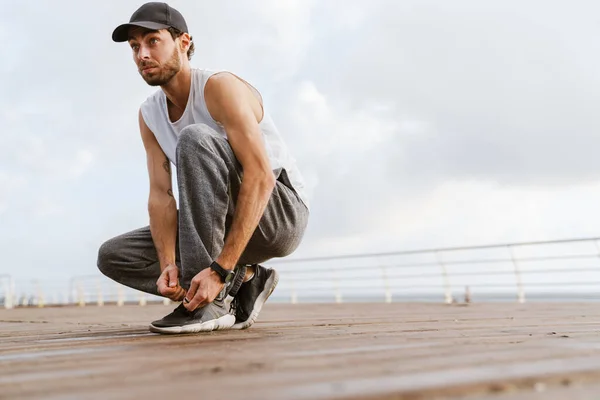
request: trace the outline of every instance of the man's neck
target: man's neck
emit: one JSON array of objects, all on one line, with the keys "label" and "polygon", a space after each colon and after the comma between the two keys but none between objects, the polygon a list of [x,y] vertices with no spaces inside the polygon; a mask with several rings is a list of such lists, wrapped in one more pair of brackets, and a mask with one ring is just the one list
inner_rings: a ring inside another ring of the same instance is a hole
[{"label": "man's neck", "polygon": [[186,108],[190,92],[191,80],[191,69],[189,65],[186,65],[165,85],[161,87],[169,101],[176,107],[182,110]]}]

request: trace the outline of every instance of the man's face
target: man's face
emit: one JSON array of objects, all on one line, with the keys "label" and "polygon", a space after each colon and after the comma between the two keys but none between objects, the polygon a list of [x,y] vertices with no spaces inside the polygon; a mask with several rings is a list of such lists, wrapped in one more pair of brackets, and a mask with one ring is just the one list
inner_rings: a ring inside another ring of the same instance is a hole
[{"label": "man's face", "polygon": [[143,79],[151,86],[159,86],[164,85],[170,81],[181,69],[181,53],[179,47],[179,40],[174,40],[168,30],[153,31],[143,28],[132,28],[129,33],[129,44],[132,49],[133,54],[133,58]]}]

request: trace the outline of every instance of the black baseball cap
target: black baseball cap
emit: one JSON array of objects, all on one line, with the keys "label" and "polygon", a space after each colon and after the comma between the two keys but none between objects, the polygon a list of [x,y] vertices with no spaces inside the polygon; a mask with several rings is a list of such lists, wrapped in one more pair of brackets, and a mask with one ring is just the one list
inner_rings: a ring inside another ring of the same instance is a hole
[{"label": "black baseball cap", "polygon": [[113,31],[112,38],[114,42],[125,42],[129,39],[128,35],[129,29],[134,26],[155,30],[166,29],[170,27],[174,28],[184,33],[188,33],[187,25],[181,13],[167,4],[160,2],[149,2],[144,4],[133,13],[129,22],[119,26]]}]

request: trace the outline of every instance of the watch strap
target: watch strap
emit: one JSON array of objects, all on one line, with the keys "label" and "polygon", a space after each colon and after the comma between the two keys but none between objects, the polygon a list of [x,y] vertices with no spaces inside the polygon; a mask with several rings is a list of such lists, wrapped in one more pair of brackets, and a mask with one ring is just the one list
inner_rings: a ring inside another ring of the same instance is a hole
[{"label": "watch strap", "polygon": [[219,264],[215,261],[213,261],[210,266],[211,269],[217,273],[221,277],[221,281],[226,284],[227,279],[230,275],[234,273],[235,272],[231,271],[225,269]]}]

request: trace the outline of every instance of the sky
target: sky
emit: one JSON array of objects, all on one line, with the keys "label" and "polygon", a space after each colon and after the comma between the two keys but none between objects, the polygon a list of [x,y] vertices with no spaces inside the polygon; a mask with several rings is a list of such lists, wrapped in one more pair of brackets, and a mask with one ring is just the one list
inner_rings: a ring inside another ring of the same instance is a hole
[{"label": "sky", "polygon": [[[196,46],[192,67],[233,71],[257,87],[307,181],[312,216],[303,242],[292,257],[300,257],[600,236],[600,47],[600,3],[592,1],[565,1],[389,0],[268,0],[236,2],[211,0],[169,2],[185,16]],[[111,42],[112,29],[127,20],[142,2],[108,0],[94,4],[78,1],[0,0],[0,211],[0,244],[3,256],[0,272],[21,280],[65,281],[74,276],[96,274],[96,254],[103,240],[148,224],[147,208],[148,182],[144,153],[137,124],[138,106],[157,89],[147,86],[136,71],[128,45]]]}]

